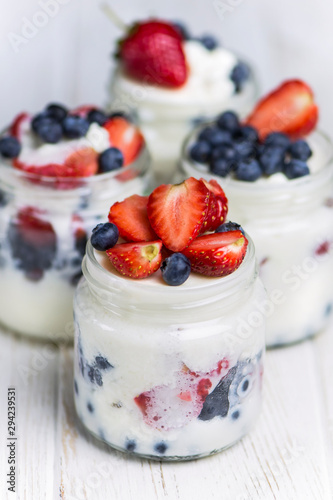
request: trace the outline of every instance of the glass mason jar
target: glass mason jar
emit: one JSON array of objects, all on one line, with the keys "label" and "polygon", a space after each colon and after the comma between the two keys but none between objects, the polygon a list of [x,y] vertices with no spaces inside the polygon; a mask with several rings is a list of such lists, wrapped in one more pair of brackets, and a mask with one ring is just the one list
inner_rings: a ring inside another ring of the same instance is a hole
[{"label": "glass mason jar", "polygon": [[80,281],[74,301],[75,329],[75,355],[74,382],[76,410],[80,419],[90,432],[116,449],[148,458],[170,460],[187,460],[215,453],[233,444],[248,432],[257,418],[261,405],[265,321],[259,306],[265,302],[265,290],[258,276],[253,245],[250,241],[246,257],[241,266],[232,274],[223,278],[210,278],[193,274],[181,287],[170,287],[162,283],[162,278],[155,275],[146,280],[129,280],[114,272],[105,254],[94,251],[89,242],[83,264],[84,279]]},{"label": "glass mason jar", "polygon": [[277,346],[292,343],[311,337],[325,328],[333,311],[333,287],[331,278],[333,274],[333,178],[332,142],[321,132],[314,132],[306,139],[314,153],[308,164],[316,161],[318,168],[308,176],[282,182],[259,181],[252,183],[214,176],[209,173],[206,167],[192,162],[187,155],[189,145],[198,131],[184,143],[180,178],[191,176],[217,180],[222,184],[229,201],[228,219],[238,221],[251,235],[256,247],[260,275],[268,293],[269,302],[265,311],[267,318],[267,346]]},{"label": "glass mason jar", "polygon": [[258,97],[258,86],[252,69],[248,80],[243,85],[242,90],[231,95],[222,85],[218,92],[202,92],[198,95],[190,89],[162,89],[155,86],[135,81],[129,78],[118,68],[112,76],[110,91],[112,97],[111,106],[115,109],[123,108],[128,112],[133,112],[137,115],[138,123],[145,136],[152,158],[152,164],[155,177],[155,184],[168,183],[172,181],[181,153],[181,146],[185,138],[196,122],[209,119],[218,113],[229,109],[237,112],[240,116],[244,116],[251,111]]},{"label": "glass mason jar", "polygon": [[34,176],[9,166],[4,163],[0,165],[0,322],[12,331],[52,340],[73,339],[73,296],[75,287],[81,275],[81,263],[87,240],[93,227],[102,220],[104,222],[110,206],[114,202],[136,193],[145,194],[151,181],[150,158],[145,147],[135,162],[119,170],[90,177],[73,179],[67,178],[60,179]]}]

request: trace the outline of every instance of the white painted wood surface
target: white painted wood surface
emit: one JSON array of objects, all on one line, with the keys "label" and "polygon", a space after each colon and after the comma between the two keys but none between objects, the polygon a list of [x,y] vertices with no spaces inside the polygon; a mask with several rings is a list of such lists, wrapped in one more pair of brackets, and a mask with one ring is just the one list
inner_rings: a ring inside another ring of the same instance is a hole
[{"label": "white painted wood surface", "polygon": [[[250,434],[232,448],[215,456],[187,463],[163,463],[131,458],[104,445],[89,435],[77,420],[73,406],[72,361],[72,347],[56,349],[47,344],[25,340],[0,331],[0,498],[8,500],[165,500],[206,500],[210,499],[227,500],[328,500],[333,498],[333,326],[314,340],[287,348],[267,352],[263,410],[257,425]],[[6,411],[7,389],[13,385],[17,391],[18,467],[17,494],[8,493],[5,483],[8,466],[6,444]]]}]

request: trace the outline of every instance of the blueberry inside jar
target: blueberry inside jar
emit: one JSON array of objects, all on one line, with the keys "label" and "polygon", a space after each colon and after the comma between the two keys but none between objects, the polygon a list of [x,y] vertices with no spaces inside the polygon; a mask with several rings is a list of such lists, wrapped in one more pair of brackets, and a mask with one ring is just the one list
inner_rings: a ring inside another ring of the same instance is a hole
[{"label": "blueberry inside jar", "polygon": [[[150,178],[149,157],[140,130],[125,118],[110,116],[96,107],[87,106],[71,109],[57,103],[52,103],[35,115],[20,113],[0,136],[0,169],[1,191],[0,218],[0,285],[1,291],[0,322],[9,329],[21,333],[54,341],[63,340],[71,341],[73,337],[72,302],[75,287],[81,276],[81,263],[92,229],[100,220],[112,198],[149,190]],[[127,142],[124,138],[128,129],[131,140]],[[101,157],[106,152],[108,157],[101,162]]]}]

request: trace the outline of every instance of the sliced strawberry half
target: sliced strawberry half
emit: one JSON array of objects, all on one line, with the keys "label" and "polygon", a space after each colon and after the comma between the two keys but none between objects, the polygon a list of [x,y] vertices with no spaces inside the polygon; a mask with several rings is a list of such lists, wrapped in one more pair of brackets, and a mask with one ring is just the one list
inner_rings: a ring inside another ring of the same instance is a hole
[{"label": "sliced strawberry half", "polygon": [[30,122],[31,118],[31,117],[28,113],[24,112],[21,113],[15,117],[9,129],[9,132],[11,136],[13,136],[19,140],[20,140],[23,134],[23,127],[26,122]]},{"label": "sliced strawberry half", "polygon": [[136,242],[120,244],[106,251],[106,253],[112,264],[119,273],[125,276],[136,279],[145,278],[157,271],[160,267],[162,259],[161,251],[162,247],[162,243],[159,239],[155,241],[145,242]]},{"label": "sliced strawberry half", "polygon": [[17,168],[26,172],[40,176],[60,178],[65,177],[87,177],[96,174],[98,170],[98,155],[94,149],[90,148],[83,148],[83,149],[75,151],[69,155],[63,164],[51,163],[43,165],[30,165],[25,163],[18,159],[13,159],[13,165]]},{"label": "sliced strawberry half", "polygon": [[192,177],[179,184],[161,185],[154,190],[149,197],[147,209],[149,220],[154,231],[160,237],[167,248],[175,252],[181,251],[189,245],[194,240],[201,230],[207,214],[210,192],[206,187],[204,183]]},{"label": "sliced strawberry half", "polygon": [[223,190],[217,181],[213,180],[207,181],[201,177],[200,181],[204,183],[204,184],[210,192],[207,214],[201,230],[200,232],[203,233],[207,231],[215,231],[219,226],[221,224],[225,222],[228,211],[228,201],[225,194]]},{"label": "sliced strawberry half", "polygon": [[311,89],[307,84],[300,80],[289,80],[284,83],[259,101],[254,110],[246,120],[246,124],[253,126],[257,129],[261,139],[264,139],[270,132],[282,132],[288,135],[293,139],[297,139],[307,134],[313,130],[318,120],[318,108],[314,101],[313,93]]},{"label": "sliced strawberry half", "polygon": [[209,234],[201,236],[194,241],[182,252],[191,262],[191,269],[196,272],[208,276],[222,277],[232,273],[239,267],[245,257],[248,241],[241,231],[229,231],[231,232]]},{"label": "sliced strawberry half", "polygon": [[124,156],[124,166],[125,166],[131,163],[135,160],[144,144],[144,139],[138,127],[126,120],[125,118],[116,116],[110,119],[102,126],[108,130],[111,146],[115,147],[121,150]]},{"label": "sliced strawberry half", "polygon": [[110,222],[115,224],[118,228],[121,237],[128,241],[150,241],[158,239],[150,224],[147,213],[147,208],[148,196],[133,195],[120,202],[116,202],[111,206],[108,218]]},{"label": "sliced strawberry half", "polygon": [[118,55],[122,61],[124,69],[128,75],[145,83],[165,87],[177,88],[181,86],[186,82],[188,74],[188,70],[182,43],[182,37],[177,29],[171,24],[155,20],[151,20],[144,22],[140,22],[134,25],[129,32],[126,38],[120,41]]}]

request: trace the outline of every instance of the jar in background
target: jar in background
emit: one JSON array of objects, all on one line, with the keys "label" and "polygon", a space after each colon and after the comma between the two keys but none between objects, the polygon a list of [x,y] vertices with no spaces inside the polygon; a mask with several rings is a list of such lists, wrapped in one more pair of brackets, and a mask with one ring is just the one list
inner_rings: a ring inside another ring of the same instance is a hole
[{"label": "jar in background", "polygon": [[94,250],[89,242],[83,264],[84,279],[80,281],[74,301],[75,327],[75,402],[78,416],[89,431],[116,449],[148,458],[168,460],[187,460],[213,454],[233,444],[248,432],[256,420],[261,406],[265,319],[259,309],[266,297],[262,283],[258,277],[253,244],[250,240],[243,264],[234,273],[222,278],[210,278],[192,273],[187,281],[179,287],[169,287],[163,282],[159,272],[144,280],[132,280],[119,275],[114,271],[105,254]]},{"label": "jar in background", "polygon": [[0,322],[13,331],[54,341],[73,338],[73,310],[72,305],[74,290],[81,275],[81,263],[87,240],[93,227],[100,221],[104,221],[111,203],[137,193],[143,194],[150,189],[151,180],[150,159],[145,146],[136,160],[129,165],[119,170],[84,178],[50,178],[33,175],[13,168],[3,162],[0,166]]},{"label": "jar in background", "polygon": [[260,275],[267,290],[269,302],[264,312],[267,317],[267,346],[278,346],[295,342],[308,338],[324,329],[332,316],[333,308],[333,287],[331,278],[333,273],[333,169],[331,141],[322,133],[314,132],[306,138],[314,154],[307,163],[314,168],[312,174],[297,179],[273,182],[273,178],[261,179],[255,182],[246,182],[212,175],[207,168],[192,161],[187,154],[189,146],[198,132],[197,129],[188,139],[184,145],[180,178],[191,176],[199,178],[214,179],[221,183],[229,201],[229,211],[228,218],[241,224],[252,236],[256,249]]}]

